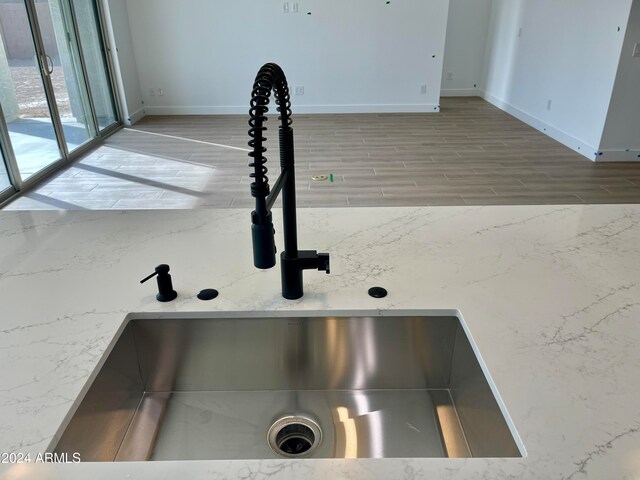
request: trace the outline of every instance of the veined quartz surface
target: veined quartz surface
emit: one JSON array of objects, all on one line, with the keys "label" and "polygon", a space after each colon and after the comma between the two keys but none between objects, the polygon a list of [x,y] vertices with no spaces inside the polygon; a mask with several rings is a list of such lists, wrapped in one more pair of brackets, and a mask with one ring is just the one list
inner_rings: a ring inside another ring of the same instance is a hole
[{"label": "veined quartz surface", "polygon": [[[250,218],[248,210],[112,212],[0,212],[0,453],[37,453],[45,451],[128,314],[150,312],[165,314],[208,312],[367,310],[456,309],[462,313],[496,384],[528,453],[523,459],[294,460],[52,465],[0,465],[1,479],[253,479],[556,479],[560,480],[599,479],[640,479],[640,206],[447,207],[443,208],[307,209],[299,211],[299,246],[332,253],[332,274],[305,272],[305,298],[291,303],[280,296],[279,268],[263,272],[254,269],[251,257]],[[155,285],[137,283],[160,263],[170,263],[178,300],[167,305],[154,300]],[[221,297],[212,302],[198,302],[196,293],[205,288],[218,288]],[[387,287],[390,296],[379,301],[368,297],[367,290],[373,286]],[[275,228],[281,233],[280,211],[275,211]]]}]

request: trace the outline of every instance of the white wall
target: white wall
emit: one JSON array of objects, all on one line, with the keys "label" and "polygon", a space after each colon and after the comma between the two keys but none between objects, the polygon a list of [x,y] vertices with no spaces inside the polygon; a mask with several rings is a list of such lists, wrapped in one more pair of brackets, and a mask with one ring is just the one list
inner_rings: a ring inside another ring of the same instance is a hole
[{"label": "white wall", "polygon": [[[335,112],[436,111],[438,107],[449,0],[413,0],[393,1],[388,6],[384,0],[298,0],[300,12],[283,14],[281,0],[128,0],[129,17],[144,100],[148,114],[191,114],[246,113],[254,76],[264,63],[272,61],[282,66],[292,86],[304,85],[305,95],[293,97],[295,112]],[[420,86],[427,84],[427,94],[420,94]],[[165,96],[158,96],[160,88]]]},{"label": "white wall", "polygon": [[483,80],[483,71],[486,43],[491,13],[491,0],[450,0],[450,5],[444,59],[444,67],[442,81],[442,96],[477,96]]},{"label": "white wall", "polygon": [[107,23],[110,27],[108,32],[111,45],[115,45],[116,49],[113,53],[115,74],[118,79],[118,89],[121,100],[125,124],[129,125],[141,119],[145,114],[143,100],[138,73],[138,68],[131,37],[129,19],[126,0],[109,0],[104,12],[107,17]]},{"label": "white wall", "polygon": [[632,0],[493,0],[485,64],[484,97],[488,100],[593,160],[599,147],[612,93]]},{"label": "white wall", "polygon": [[633,56],[635,44],[640,43],[640,0],[634,0],[620,60],[614,90],[600,147],[602,161],[640,161],[640,58]]}]

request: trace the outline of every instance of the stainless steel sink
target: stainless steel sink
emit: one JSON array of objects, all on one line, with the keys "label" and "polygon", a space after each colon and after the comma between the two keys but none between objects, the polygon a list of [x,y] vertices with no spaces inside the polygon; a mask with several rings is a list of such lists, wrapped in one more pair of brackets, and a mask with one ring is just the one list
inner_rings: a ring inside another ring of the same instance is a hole
[{"label": "stainless steel sink", "polygon": [[299,458],[520,457],[521,452],[493,389],[458,316],[344,316],[306,317],[294,316],[234,318],[131,319],[113,346],[83,398],[65,426],[53,450],[58,453],[81,453],[83,461],[116,461]]}]

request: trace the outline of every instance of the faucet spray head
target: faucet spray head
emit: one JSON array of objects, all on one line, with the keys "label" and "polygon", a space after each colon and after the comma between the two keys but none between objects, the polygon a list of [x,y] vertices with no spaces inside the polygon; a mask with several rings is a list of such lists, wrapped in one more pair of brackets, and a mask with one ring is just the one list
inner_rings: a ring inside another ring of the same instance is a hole
[{"label": "faucet spray head", "polygon": [[275,230],[273,225],[271,213],[268,213],[265,218],[260,219],[256,212],[253,212],[252,219],[253,217],[252,234],[253,248],[254,264],[256,268],[264,270],[273,268],[276,264]]}]

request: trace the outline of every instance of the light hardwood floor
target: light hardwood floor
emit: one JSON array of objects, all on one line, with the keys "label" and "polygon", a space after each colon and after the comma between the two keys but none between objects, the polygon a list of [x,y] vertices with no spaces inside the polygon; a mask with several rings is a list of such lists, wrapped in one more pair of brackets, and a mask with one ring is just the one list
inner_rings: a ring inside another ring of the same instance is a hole
[{"label": "light hardwood floor", "polygon": [[[595,164],[479,98],[444,98],[441,114],[294,115],[298,200],[301,207],[559,204],[612,203],[640,203],[640,163]],[[247,117],[243,116],[186,117],[148,117],[133,127],[122,130],[108,139],[105,144],[36,189],[9,205],[7,209],[145,209],[251,207],[253,203],[249,190]],[[277,121],[276,117],[270,119],[268,163],[272,184],[278,174]],[[320,175],[333,176],[333,181],[316,182],[311,178]]]}]

